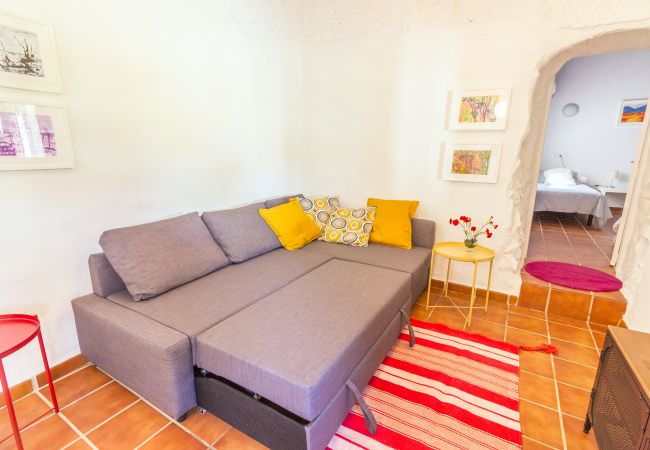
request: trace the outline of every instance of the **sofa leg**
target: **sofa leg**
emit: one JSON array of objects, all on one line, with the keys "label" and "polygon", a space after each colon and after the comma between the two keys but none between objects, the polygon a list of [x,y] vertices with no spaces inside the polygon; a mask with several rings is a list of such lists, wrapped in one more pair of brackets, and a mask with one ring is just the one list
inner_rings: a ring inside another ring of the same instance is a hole
[{"label": "sofa leg", "polygon": [[180,422],[184,422],[187,418],[188,414],[186,413],[184,414],[177,419],[177,422],[182,423]]}]

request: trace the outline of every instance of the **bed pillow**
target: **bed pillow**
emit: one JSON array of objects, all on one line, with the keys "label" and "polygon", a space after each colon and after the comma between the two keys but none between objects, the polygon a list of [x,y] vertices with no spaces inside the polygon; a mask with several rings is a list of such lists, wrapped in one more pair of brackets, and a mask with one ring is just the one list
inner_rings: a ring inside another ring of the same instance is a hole
[{"label": "bed pillow", "polygon": [[575,186],[576,182],[573,173],[570,169],[562,168],[558,168],[556,169],[551,169],[544,171],[544,175],[545,183],[550,186]]},{"label": "bed pillow", "polygon": [[345,244],[360,247],[367,247],[375,216],[376,206],[364,207],[366,208],[348,209],[342,208],[338,209],[331,214],[331,219],[324,229],[323,235],[317,239],[326,242]]}]

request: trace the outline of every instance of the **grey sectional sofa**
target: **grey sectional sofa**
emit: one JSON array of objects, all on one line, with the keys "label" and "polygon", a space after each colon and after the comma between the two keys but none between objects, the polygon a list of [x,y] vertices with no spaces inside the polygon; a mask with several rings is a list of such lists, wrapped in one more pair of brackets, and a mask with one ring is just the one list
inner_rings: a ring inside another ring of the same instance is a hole
[{"label": "grey sectional sofa", "polygon": [[[93,293],[72,301],[81,351],[89,360],[171,416],[182,419],[189,409],[199,404],[272,448],[324,448],[408,320],[410,308],[427,285],[431,249],[434,241],[434,222],[413,218],[413,248],[409,250],[371,244],[366,249],[316,241],[299,250],[286,251],[256,211],[261,207],[269,207],[287,201],[287,197],[229,210],[181,216],[177,218],[105,232],[99,240],[105,253],[90,255],[89,262]],[[366,417],[369,428],[373,427],[372,413]]]}]

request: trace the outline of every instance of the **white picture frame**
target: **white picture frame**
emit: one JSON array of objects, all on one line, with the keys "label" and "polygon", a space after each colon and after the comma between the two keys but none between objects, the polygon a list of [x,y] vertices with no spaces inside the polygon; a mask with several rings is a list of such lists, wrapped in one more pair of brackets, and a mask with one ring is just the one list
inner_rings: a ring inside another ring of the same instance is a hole
[{"label": "white picture frame", "polygon": [[59,65],[53,30],[51,26],[14,15],[0,10],[0,86],[19,89],[57,93],[63,93]]},{"label": "white picture frame", "polygon": [[648,103],[648,98],[641,98],[637,99],[630,99],[621,101],[617,118],[617,125],[624,127],[641,125],[643,123]]},{"label": "white picture frame", "polygon": [[66,111],[63,103],[37,102],[21,99],[0,96],[0,171],[9,170],[66,169],[75,167],[74,150]]},{"label": "white picture frame", "polygon": [[446,143],[444,150],[444,163],[442,176],[442,180],[487,183],[497,183],[501,150],[501,144],[495,143],[476,144],[462,143]]},{"label": "white picture frame", "polygon": [[507,122],[510,104],[511,91],[508,87],[503,89],[481,90],[457,90],[451,91],[448,121],[448,130],[505,130],[507,127]]}]

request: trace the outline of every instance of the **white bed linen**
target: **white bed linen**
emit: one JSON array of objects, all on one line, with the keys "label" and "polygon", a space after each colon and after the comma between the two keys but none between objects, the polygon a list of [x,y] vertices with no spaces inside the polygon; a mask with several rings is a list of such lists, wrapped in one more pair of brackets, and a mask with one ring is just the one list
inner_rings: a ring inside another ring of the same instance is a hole
[{"label": "white bed linen", "polygon": [[547,211],[593,215],[596,219],[596,223],[600,228],[610,219],[613,217],[606,199],[605,195],[587,185],[578,183],[574,186],[550,186],[544,183],[538,183],[534,211]]}]

